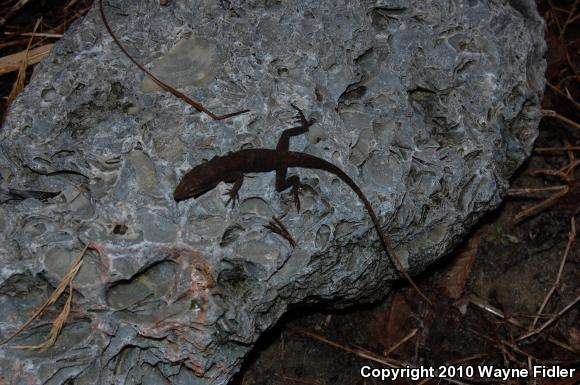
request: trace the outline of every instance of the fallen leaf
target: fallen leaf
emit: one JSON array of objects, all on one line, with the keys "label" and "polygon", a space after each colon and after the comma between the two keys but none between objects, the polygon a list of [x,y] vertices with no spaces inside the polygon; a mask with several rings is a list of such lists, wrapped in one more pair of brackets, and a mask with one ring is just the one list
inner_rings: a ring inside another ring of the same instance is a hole
[{"label": "fallen leaf", "polygon": [[480,241],[480,235],[476,233],[468,240],[469,241],[457,250],[455,259],[445,272],[441,276],[439,284],[443,291],[449,298],[456,299],[460,298],[463,293],[466,283],[469,278],[478,249]]}]

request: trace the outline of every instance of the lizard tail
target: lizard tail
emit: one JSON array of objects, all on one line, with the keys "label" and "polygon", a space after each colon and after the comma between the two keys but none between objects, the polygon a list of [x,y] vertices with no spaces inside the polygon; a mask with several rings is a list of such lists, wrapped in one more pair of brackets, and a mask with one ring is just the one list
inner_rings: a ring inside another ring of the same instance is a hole
[{"label": "lizard tail", "polygon": [[357,195],[365,207],[372,221],[384,248],[387,252],[391,260],[398,270],[422,298],[431,306],[433,306],[433,304],[430,300],[419,288],[404,267],[398,255],[395,251],[390,241],[381,229],[379,220],[372,206],[358,185],[345,173],[339,169],[342,174],[337,174]]},{"label": "lizard tail", "polygon": [[372,207],[362,192],[360,191],[355,191],[365,206],[371,218],[375,228],[379,236],[384,247],[387,251],[391,259],[399,271],[422,298],[431,306],[433,305],[429,298],[420,290],[404,267],[398,255],[395,251],[391,244],[389,239],[386,236],[380,226],[379,221]]},{"label": "lizard tail", "polygon": [[[301,160],[296,162],[301,164],[289,164],[289,167],[295,166],[299,167],[317,169],[322,169],[337,176],[350,187],[364,205],[374,225],[383,246],[391,260],[397,269],[422,298],[431,306],[434,306],[427,296],[421,291],[403,266],[398,255],[395,251],[386,235],[382,231],[379,220],[372,206],[365,195],[360,188],[348,175],[335,165],[320,158],[308,156],[307,154],[302,154]],[[306,155],[306,160],[303,156]]]}]

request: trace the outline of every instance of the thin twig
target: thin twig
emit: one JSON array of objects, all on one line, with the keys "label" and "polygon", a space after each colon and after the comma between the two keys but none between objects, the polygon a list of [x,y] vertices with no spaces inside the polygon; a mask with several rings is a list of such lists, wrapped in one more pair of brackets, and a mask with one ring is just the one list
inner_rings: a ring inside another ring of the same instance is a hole
[{"label": "thin twig", "polygon": [[[569,52],[567,43],[565,39],[565,35],[566,29],[576,8],[578,4],[578,0],[575,0],[571,7],[566,21],[563,26],[560,30],[559,38],[561,43],[564,48],[564,53],[569,66],[574,74],[577,81],[580,81],[580,78],[576,69],[574,61],[572,60]],[[559,22],[558,25],[559,27]]]},{"label": "thin twig", "polygon": [[408,363],[390,358],[381,356],[368,350],[357,347],[357,348],[352,347],[338,343],[320,335],[301,328],[291,327],[290,330],[297,333],[308,337],[338,349],[378,363],[383,364],[392,368],[399,368],[407,366]]},{"label": "thin twig", "polygon": [[18,72],[17,77],[7,98],[6,104],[6,108],[10,106],[12,102],[24,88],[25,84],[26,76],[26,70],[29,64],[29,56],[32,43],[34,38],[34,34],[38,28],[40,24],[42,19],[40,18],[36,20],[33,32],[33,36],[29,40],[27,47],[21,60],[18,65]]},{"label": "thin twig", "polygon": [[571,246],[574,242],[576,238],[576,226],[574,216],[571,219],[571,228],[568,235],[569,235],[568,240],[565,251],[563,255],[555,281],[551,288],[547,294],[538,311],[530,327],[530,330],[534,329],[540,316],[542,313],[549,300],[553,294],[559,286],[562,274]]},{"label": "thin twig", "polygon": [[529,171],[532,175],[537,174],[542,174],[556,176],[569,183],[571,183],[575,181],[574,169],[580,165],[580,161],[576,159],[576,158],[572,150],[573,147],[570,145],[569,141],[565,140],[566,146],[562,148],[564,148],[568,156],[569,162],[567,165],[557,170],[547,169],[542,169]]},{"label": "thin twig", "polygon": [[[412,368],[413,366],[408,363],[381,356],[368,350],[358,347],[352,347],[338,343],[320,335],[301,328],[291,327],[290,330],[297,333],[308,337],[340,350],[356,355],[362,358],[370,360],[387,366],[393,368],[403,368],[407,367]],[[457,385],[467,385],[463,382],[449,378],[441,378],[441,379]]]},{"label": "thin twig", "polygon": [[491,337],[481,333],[473,328],[469,328],[467,329],[477,336],[492,343],[494,346],[500,350],[502,354],[505,361],[510,361],[514,362],[519,363],[519,361],[515,355],[511,351],[507,349],[508,347],[515,351],[511,345],[503,340],[499,339],[495,339]]},{"label": "thin twig", "polygon": [[392,352],[396,350],[402,345],[417,334],[418,330],[419,329],[415,328],[406,336],[392,346],[385,352],[384,353],[385,356],[389,356]]},{"label": "thin twig", "polygon": [[470,361],[482,359],[488,357],[488,354],[486,353],[477,353],[479,354],[474,354],[474,355],[459,359],[452,362],[451,363],[452,365],[456,365],[465,363]]},{"label": "thin twig", "polygon": [[320,383],[315,381],[309,381],[292,377],[285,375],[280,375],[282,376],[277,376],[287,381],[290,381],[307,385],[320,385]]},{"label": "thin twig", "polygon": [[546,192],[559,191],[569,186],[563,185],[559,186],[552,186],[540,188],[512,188],[508,189],[507,195],[511,197],[519,197],[521,196],[530,197],[535,194]]},{"label": "thin twig", "polygon": [[[511,324],[521,329],[525,329],[526,327],[523,323],[512,317],[508,317],[506,318],[501,310],[488,303],[478,296],[472,293],[469,297],[469,302],[479,308],[499,318],[501,318]],[[553,344],[563,349],[577,354],[578,352],[575,348],[551,336],[548,336],[548,341]]]},{"label": "thin twig", "polygon": [[[559,19],[554,11],[556,9],[551,0],[547,0],[547,2],[552,10],[553,19],[554,19],[559,35],[561,32],[561,28]],[[568,10],[565,12],[567,13],[570,11]]]},{"label": "thin twig", "polygon": [[535,148],[532,152],[539,153],[553,153],[571,151],[580,151],[580,146],[571,146],[569,147],[543,147]]},{"label": "thin twig", "polygon": [[535,214],[540,211],[549,206],[565,195],[570,191],[570,187],[566,185],[566,187],[557,192],[551,196],[545,199],[537,204],[530,207],[521,212],[514,217],[513,223],[516,224],[522,221],[530,216]]},{"label": "thin twig", "polygon": [[531,175],[538,175],[555,176],[568,183],[572,182],[573,180],[568,173],[568,166],[567,166],[563,169],[558,170],[548,169],[538,169],[530,170],[529,173]]},{"label": "thin twig", "polygon": [[28,42],[30,40],[28,39],[17,39],[19,40],[14,40],[1,43],[0,44],[0,49],[23,44]]},{"label": "thin twig", "polygon": [[[572,160],[569,164],[565,166],[558,170],[556,171],[559,172],[560,172],[568,174],[572,173],[576,167],[580,165],[580,161],[578,160]],[[572,181],[576,179],[573,176],[569,179]]]},{"label": "thin twig", "polygon": [[546,82],[546,83],[550,89],[551,89],[555,92],[564,97],[569,101],[573,103],[576,107],[576,108],[580,109],[580,103],[576,102],[571,96],[565,93],[559,89],[555,86],[548,82]]},{"label": "thin twig", "polygon": [[527,357],[537,361],[541,361],[536,357],[532,355],[532,354],[525,351],[515,344],[505,340],[500,340],[499,342],[504,345],[509,347],[513,350]]},{"label": "thin twig", "polygon": [[567,173],[569,176],[571,181],[575,181],[576,177],[575,176],[574,169],[580,162],[577,161],[574,153],[571,149],[572,146],[568,139],[564,139],[564,143],[567,148],[566,152],[568,156],[569,164]]},{"label": "thin twig", "polygon": [[4,35],[11,36],[15,36],[34,37],[38,37],[57,38],[62,38],[63,34],[49,33],[43,33],[27,32],[23,33],[13,32],[6,31],[5,33],[4,31]]},{"label": "thin twig", "polygon": [[577,123],[559,114],[555,111],[551,110],[541,110],[543,117],[549,117],[554,118],[571,127],[576,129],[580,129],[580,124]]},{"label": "thin twig", "polygon": [[9,19],[13,17],[21,8],[27,4],[30,0],[20,0],[15,4],[13,5],[11,9],[7,11],[5,15],[0,17],[0,27],[3,27]]},{"label": "thin twig", "polygon": [[575,0],[570,9],[568,12],[568,15],[563,27],[562,28],[560,32],[560,37],[563,39],[567,28],[570,24],[574,22],[574,20],[580,15],[575,15],[575,10],[578,4],[578,0]]},{"label": "thin twig", "polygon": [[78,0],[71,0],[64,6],[63,10],[64,12],[68,12],[70,9],[71,8],[75,5]]},{"label": "thin twig", "polygon": [[133,58],[120,42],[114,33],[107,20],[104,11],[103,0],[99,0],[99,8],[104,25],[114,42],[127,57],[132,62],[142,71],[146,74],[160,87],[164,90],[171,93],[178,98],[184,101],[197,110],[206,114],[214,120],[221,120],[236,116],[250,111],[249,109],[245,109],[231,113],[220,115],[216,115],[203,106],[200,102],[195,101],[159,79]]},{"label": "thin twig", "polygon": [[565,307],[559,312],[553,316],[548,321],[543,324],[538,328],[531,331],[518,338],[517,341],[520,341],[534,335],[538,334],[549,326],[574,306],[580,301],[580,295],[578,295],[570,304]]}]

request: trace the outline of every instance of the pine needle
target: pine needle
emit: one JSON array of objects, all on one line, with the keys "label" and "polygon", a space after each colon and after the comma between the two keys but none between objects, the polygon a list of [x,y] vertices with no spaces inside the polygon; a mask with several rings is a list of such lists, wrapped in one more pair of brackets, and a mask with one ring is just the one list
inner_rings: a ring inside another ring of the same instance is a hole
[{"label": "pine needle", "polygon": [[23,331],[35,320],[50,306],[58,300],[68,285],[70,286],[69,297],[62,312],[59,315],[53,322],[53,326],[46,341],[42,344],[34,346],[16,346],[16,348],[25,349],[37,349],[46,350],[54,343],[69,313],[72,300],[72,281],[82,265],[82,259],[89,246],[87,244],[81,252],[72,266],[62,279],[56,289],[45,303],[38,309],[34,313],[19,329],[3,341],[0,341],[0,345],[5,344],[17,336]]},{"label": "pine needle", "polygon": [[67,300],[63,309],[56,319],[52,322],[52,326],[47,338],[43,343],[36,345],[16,345],[12,348],[23,349],[45,351],[52,346],[53,346],[65,323],[68,318],[70,311],[72,302],[73,294],[72,281],[69,285],[69,294]]},{"label": "pine needle", "polygon": [[40,24],[42,19],[40,17],[36,22],[35,26],[27,46],[26,51],[24,57],[20,62],[17,77],[7,98],[6,109],[10,106],[12,102],[21,92],[24,89],[26,77],[26,70],[28,66],[28,55],[37,29]]}]

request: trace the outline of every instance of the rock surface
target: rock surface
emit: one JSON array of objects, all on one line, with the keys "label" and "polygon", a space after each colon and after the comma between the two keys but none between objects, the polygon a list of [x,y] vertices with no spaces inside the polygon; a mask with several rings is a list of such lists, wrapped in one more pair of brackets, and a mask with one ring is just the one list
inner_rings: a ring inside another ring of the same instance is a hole
[{"label": "rock surface", "polygon": [[[25,322],[30,313],[47,299],[85,244],[92,245],[75,280],[73,310],[55,346],[43,353],[0,346],[0,382],[14,384],[226,384],[262,331],[273,325],[290,304],[323,302],[339,307],[384,296],[396,274],[363,207],[349,188],[331,175],[317,170],[290,169],[308,185],[301,196],[302,210],[297,214],[289,192],[276,193],[271,172],[244,179],[239,206],[227,208],[224,183],[198,199],[175,204],[171,195],[180,177],[191,167],[211,157],[242,148],[274,148],[282,130],[291,126],[293,102],[318,120],[307,137],[294,138],[290,147],[334,162],[358,182],[371,201],[409,271],[419,272],[450,249],[482,214],[499,205],[510,176],[528,155],[536,135],[544,77],[543,24],[532,1],[422,0],[251,2],[177,0],[162,8],[154,1],[138,2],[115,0],[106,8],[109,21],[124,44],[136,58],[219,114],[247,107],[253,111],[226,121],[214,122],[168,94],[155,91],[111,41],[95,8],[70,30],[36,71],[33,81],[14,104],[0,136],[0,336],[4,338]],[[42,342],[65,301],[61,301],[13,342],[20,345]],[[263,228],[273,214],[281,218],[298,244],[294,250],[285,239]]]}]

